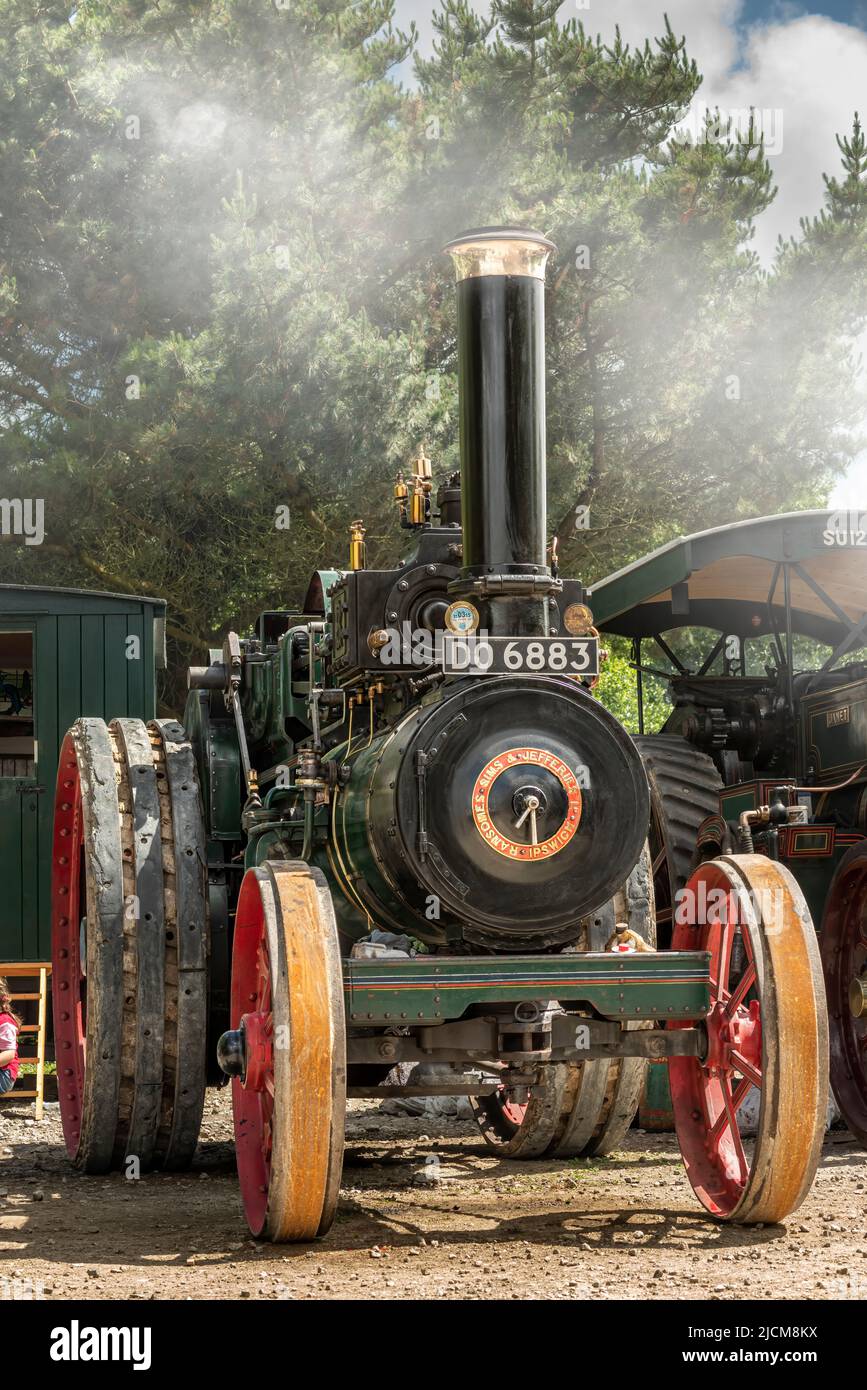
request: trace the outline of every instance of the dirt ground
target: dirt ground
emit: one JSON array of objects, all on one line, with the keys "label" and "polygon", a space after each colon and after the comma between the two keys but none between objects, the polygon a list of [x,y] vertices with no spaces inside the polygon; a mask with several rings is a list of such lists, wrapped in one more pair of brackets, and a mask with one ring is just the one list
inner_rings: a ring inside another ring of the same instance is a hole
[{"label": "dirt ground", "polygon": [[37,1124],[32,1106],[0,1107],[0,1287],[12,1298],[27,1290],[46,1298],[204,1299],[237,1296],[258,1299],[580,1298],[779,1299],[867,1298],[867,1158],[843,1130],[829,1135],[814,1190],[786,1225],[738,1230],[704,1218],[682,1171],[675,1139],[633,1130],[624,1150],[602,1160],[540,1163],[501,1161],[483,1147],[471,1121],[394,1118],[381,1114],[375,1102],[353,1102],[339,1216],[328,1239],[308,1246],[274,1247],[251,1241],[243,1221],[234,1167],[229,1093],[209,1093],[196,1166],[184,1176],[150,1175],[138,1181],[78,1175],[66,1161],[56,1108]]}]

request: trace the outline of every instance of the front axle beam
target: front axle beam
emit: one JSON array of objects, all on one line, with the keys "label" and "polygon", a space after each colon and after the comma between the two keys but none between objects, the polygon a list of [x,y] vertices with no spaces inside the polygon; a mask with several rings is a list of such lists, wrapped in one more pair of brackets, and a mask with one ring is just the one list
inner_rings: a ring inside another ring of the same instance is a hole
[{"label": "front axle beam", "polygon": [[465,957],[424,955],[402,959],[348,959],[343,962],[346,1016],[349,1027],[416,1026],[461,1018],[473,1005],[548,1001],[581,1004],[604,1018],[618,1021],[675,1018],[689,1020],[705,1018],[710,1006],[710,957],[708,952],[654,952]]}]

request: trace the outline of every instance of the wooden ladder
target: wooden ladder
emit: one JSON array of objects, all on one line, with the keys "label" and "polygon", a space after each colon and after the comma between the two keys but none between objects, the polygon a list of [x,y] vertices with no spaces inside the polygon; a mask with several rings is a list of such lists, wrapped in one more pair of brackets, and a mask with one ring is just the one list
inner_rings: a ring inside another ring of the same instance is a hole
[{"label": "wooden ladder", "polygon": [[[1,1099],[35,1098],[36,1119],[41,1120],[43,1116],[44,1098],[45,1054],[47,1011],[48,981],[52,964],[41,962],[0,964],[0,976],[9,979],[27,977],[39,978],[39,992],[9,992],[13,1001],[38,1001],[38,1023],[22,1025],[19,1036],[26,1033],[37,1033],[36,1078],[36,1088],[32,1090],[18,1089],[17,1085],[0,1097]],[[19,1051],[19,1064],[32,1062],[31,1058],[22,1058]]]}]

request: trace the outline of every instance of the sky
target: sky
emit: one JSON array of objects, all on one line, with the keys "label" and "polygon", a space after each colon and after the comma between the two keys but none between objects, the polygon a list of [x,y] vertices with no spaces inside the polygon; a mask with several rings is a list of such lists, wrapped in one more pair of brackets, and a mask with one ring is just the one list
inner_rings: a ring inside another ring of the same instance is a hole
[{"label": "sky", "polygon": [[[695,59],[704,78],[691,119],[699,122],[703,108],[719,106],[722,111],[760,110],[769,158],[779,190],[775,201],[759,221],[754,247],[769,262],[778,236],[797,234],[799,216],[815,214],[823,203],[822,172],[836,172],[840,163],[834,135],[849,132],[856,109],[867,122],[867,0],[826,0],[825,4],[772,0],[566,0],[560,11],[561,23],[574,16],[591,32],[610,39],[618,24],[625,41],[640,42],[663,29],[663,13],[667,13],[675,32],[686,37],[688,54]],[[832,505],[843,507],[867,506],[867,452],[863,453],[832,495]],[[395,0],[399,22],[416,21],[423,51],[430,48],[432,0]],[[474,9],[487,11],[489,0],[475,0]]]}]

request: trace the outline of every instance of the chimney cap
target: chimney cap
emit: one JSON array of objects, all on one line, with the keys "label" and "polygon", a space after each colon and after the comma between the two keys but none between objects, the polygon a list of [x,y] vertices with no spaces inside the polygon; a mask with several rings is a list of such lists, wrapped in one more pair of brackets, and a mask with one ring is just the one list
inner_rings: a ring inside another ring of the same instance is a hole
[{"label": "chimney cap", "polygon": [[454,258],[458,281],[487,276],[526,276],[544,280],[548,257],[557,247],[542,234],[533,230],[517,227],[494,226],[469,230],[446,245],[443,250]]}]

